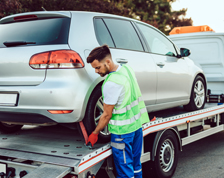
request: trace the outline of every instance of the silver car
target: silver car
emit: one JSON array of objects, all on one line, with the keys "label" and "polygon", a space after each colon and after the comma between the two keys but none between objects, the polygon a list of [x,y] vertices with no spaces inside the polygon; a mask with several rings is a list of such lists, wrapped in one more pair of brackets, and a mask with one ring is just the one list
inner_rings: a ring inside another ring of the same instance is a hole
[{"label": "silver car", "polygon": [[[203,108],[205,103],[206,89],[206,80],[202,70],[195,65],[193,61],[188,58],[190,51],[184,48],[178,49],[173,42],[157,29],[145,23],[132,19],[120,16],[100,13],[67,11],[62,12],[44,11],[40,12],[34,12],[11,15],[0,20],[0,129],[5,132],[14,132],[20,129],[24,124],[47,125],[51,125],[59,123],[69,126],[82,120],[89,135],[96,126],[103,111],[103,101],[101,95],[101,86],[104,79],[95,73],[94,69],[85,60],[92,49],[100,45],[106,44],[110,47],[113,60],[118,64],[128,64],[134,69],[148,112],[166,109],[182,105],[188,110],[195,110]],[[110,134],[106,128],[100,134],[100,140],[108,140]]]}]

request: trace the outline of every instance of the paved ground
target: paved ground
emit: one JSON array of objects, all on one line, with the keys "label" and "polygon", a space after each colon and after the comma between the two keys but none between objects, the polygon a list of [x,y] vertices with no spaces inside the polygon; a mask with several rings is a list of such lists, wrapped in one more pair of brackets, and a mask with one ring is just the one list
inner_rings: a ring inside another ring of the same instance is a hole
[{"label": "paved ground", "polygon": [[183,151],[179,153],[179,159],[177,168],[173,178],[224,178],[224,131],[222,132],[221,132],[203,139],[191,144],[187,145],[183,147]]}]

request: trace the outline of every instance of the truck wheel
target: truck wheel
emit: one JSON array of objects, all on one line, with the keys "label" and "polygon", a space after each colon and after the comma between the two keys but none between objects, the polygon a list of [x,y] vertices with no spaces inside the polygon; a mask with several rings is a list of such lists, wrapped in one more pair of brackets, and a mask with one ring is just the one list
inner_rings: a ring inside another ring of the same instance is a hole
[{"label": "truck wheel", "polygon": [[146,178],[171,178],[175,171],[177,165],[178,159],[178,154],[179,150],[178,147],[178,143],[177,139],[175,135],[172,131],[169,130],[165,132],[160,139],[157,147],[156,154],[154,161],[149,161],[143,164],[143,177]]},{"label": "truck wheel", "polygon": [[190,101],[186,106],[185,104],[184,109],[188,111],[192,111],[196,110],[203,109],[205,104],[206,98],[205,100],[206,94],[206,87],[204,79],[200,76],[197,76],[194,81],[192,88],[190,99]]},{"label": "truck wheel", "polygon": [[[103,101],[101,89],[101,86],[98,86],[94,91],[91,96],[86,110],[85,116],[83,120],[83,123],[86,129],[88,135],[90,135],[94,130],[96,127],[103,112]],[[110,133],[107,126],[100,132],[99,137],[99,142],[109,142],[110,140]]]},{"label": "truck wheel", "polygon": [[24,126],[22,125],[17,125],[4,123],[0,122],[0,131],[4,133],[13,133],[18,131]]}]

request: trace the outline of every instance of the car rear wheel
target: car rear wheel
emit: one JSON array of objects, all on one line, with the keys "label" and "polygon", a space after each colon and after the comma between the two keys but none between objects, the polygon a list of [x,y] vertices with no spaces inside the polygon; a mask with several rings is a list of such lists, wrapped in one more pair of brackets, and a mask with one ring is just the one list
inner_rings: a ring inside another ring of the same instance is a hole
[{"label": "car rear wheel", "polygon": [[203,109],[206,101],[206,88],[205,81],[201,76],[197,76],[194,81],[192,88],[190,99],[190,100],[189,104],[185,105],[184,108],[184,109],[188,111],[192,111],[196,110]]},{"label": "car rear wheel", "polygon": [[0,131],[4,133],[13,133],[18,131],[22,129],[21,128],[24,126],[22,125],[17,125],[4,123],[0,122]]},{"label": "car rear wheel", "polygon": [[[83,123],[86,129],[88,135],[89,135],[93,132],[96,127],[103,112],[103,101],[101,89],[101,86],[98,86],[94,91],[91,96],[87,107],[85,116],[83,120]],[[102,142],[109,142],[110,140],[110,133],[107,126],[100,132],[99,137],[99,141]]]}]

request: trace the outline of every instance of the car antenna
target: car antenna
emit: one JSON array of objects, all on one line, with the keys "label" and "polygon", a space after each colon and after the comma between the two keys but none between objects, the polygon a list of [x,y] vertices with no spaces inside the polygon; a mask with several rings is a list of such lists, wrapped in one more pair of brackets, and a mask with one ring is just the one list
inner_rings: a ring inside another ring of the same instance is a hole
[{"label": "car antenna", "polygon": [[47,11],[43,6],[41,7],[43,11]]}]

